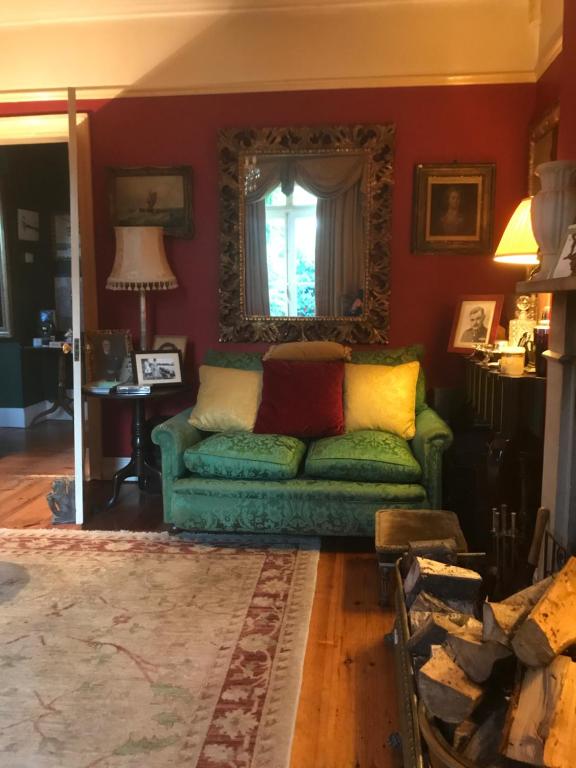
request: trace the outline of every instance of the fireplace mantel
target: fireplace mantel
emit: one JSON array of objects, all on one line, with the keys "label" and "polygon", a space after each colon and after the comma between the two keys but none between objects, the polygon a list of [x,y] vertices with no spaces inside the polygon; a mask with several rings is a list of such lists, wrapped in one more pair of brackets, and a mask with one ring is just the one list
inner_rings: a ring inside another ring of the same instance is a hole
[{"label": "fireplace mantel", "polygon": [[542,488],[542,506],[550,508],[552,531],[558,543],[572,552],[576,551],[576,276],[519,282],[516,287],[517,293],[549,293],[553,295],[551,308],[549,350],[547,357],[547,378],[546,415]]}]

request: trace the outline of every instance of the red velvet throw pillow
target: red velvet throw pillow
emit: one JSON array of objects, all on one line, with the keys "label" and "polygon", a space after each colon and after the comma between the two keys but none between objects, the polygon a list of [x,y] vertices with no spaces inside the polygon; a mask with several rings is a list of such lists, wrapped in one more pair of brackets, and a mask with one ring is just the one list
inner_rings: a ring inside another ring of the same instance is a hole
[{"label": "red velvet throw pillow", "polygon": [[272,359],[263,362],[262,400],[258,412],[254,429],[255,433],[281,434],[297,437],[321,437],[342,434],[344,430],[343,395],[344,361],[321,362],[313,361],[293,361]]}]

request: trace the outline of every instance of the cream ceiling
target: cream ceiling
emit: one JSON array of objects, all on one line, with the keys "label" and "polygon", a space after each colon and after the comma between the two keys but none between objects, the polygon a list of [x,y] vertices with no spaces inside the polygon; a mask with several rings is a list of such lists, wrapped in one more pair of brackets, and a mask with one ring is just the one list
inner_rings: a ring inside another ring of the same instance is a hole
[{"label": "cream ceiling", "polygon": [[6,98],[57,97],[65,87],[76,87],[81,95],[220,92],[495,82],[532,82],[561,49],[562,0],[347,0],[171,0],[33,0],[0,0],[0,90]]}]

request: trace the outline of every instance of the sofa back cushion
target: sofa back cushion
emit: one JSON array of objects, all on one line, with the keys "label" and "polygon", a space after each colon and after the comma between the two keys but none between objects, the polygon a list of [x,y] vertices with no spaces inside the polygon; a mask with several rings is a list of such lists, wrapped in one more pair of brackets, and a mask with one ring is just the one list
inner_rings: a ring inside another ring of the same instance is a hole
[{"label": "sofa back cushion", "polygon": [[340,361],[323,362],[276,360],[268,360],[264,362],[262,397],[254,429],[256,433],[278,434],[309,438],[341,434],[344,429],[343,406],[343,391],[344,363]]},{"label": "sofa back cushion", "polygon": [[349,361],[351,358],[351,348],[336,342],[328,341],[303,341],[301,342],[290,342],[271,346],[263,357],[264,361],[272,359],[323,361],[342,360]]},{"label": "sofa back cushion", "polygon": [[387,431],[406,439],[413,439],[415,432],[415,411],[416,389],[420,365],[416,360],[395,366],[346,364],[344,390],[344,403],[346,432],[354,432],[360,430],[378,430]]},{"label": "sofa back cushion", "polygon": [[[424,346],[417,344],[403,347],[387,349],[363,350],[352,350],[351,363],[361,364],[395,366],[414,361],[422,362],[424,354]],[[420,367],[417,382],[415,408],[417,413],[426,406],[426,385],[425,374],[421,365]]]},{"label": "sofa back cushion", "polygon": [[199,369],[200,386],[196,402],[189,419],[191,425],[201,430],[210,432],[233,431],[253,431],[260,400],[262,383],[262,372],[253,370],[244,370],[203,365]]},{"label": "sofa back cushion", "polygon": [[294,437],[275,435],[257,435],[250,433],[224,433],[209,437],[186,450],[183,458],[185,466],[193,473],[202,477],[244,480],[287,480],[295,477],[306,450],[305,444]]}]

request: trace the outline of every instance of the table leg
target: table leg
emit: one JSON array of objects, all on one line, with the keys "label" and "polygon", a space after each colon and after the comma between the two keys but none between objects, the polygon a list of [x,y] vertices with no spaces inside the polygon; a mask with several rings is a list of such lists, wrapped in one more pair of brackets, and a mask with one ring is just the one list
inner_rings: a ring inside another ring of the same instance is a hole
[{"label": "table leg", "polygon": [[[133,404],[132,433],[132,455],[129,463],[115,474],[113,478],[113,493],[106,505],[108,509],[115,505],[118,499],[121,484],[129,477],[133,476],[137,477],[139,489],[148,492],[161,492],[161,472],[147,461],[146,454],[149,439],[146,431],[145,420],[145,405],[144,400],[134,399]],[[157,490],[150,487],[155,480],[157,484]]]}]

